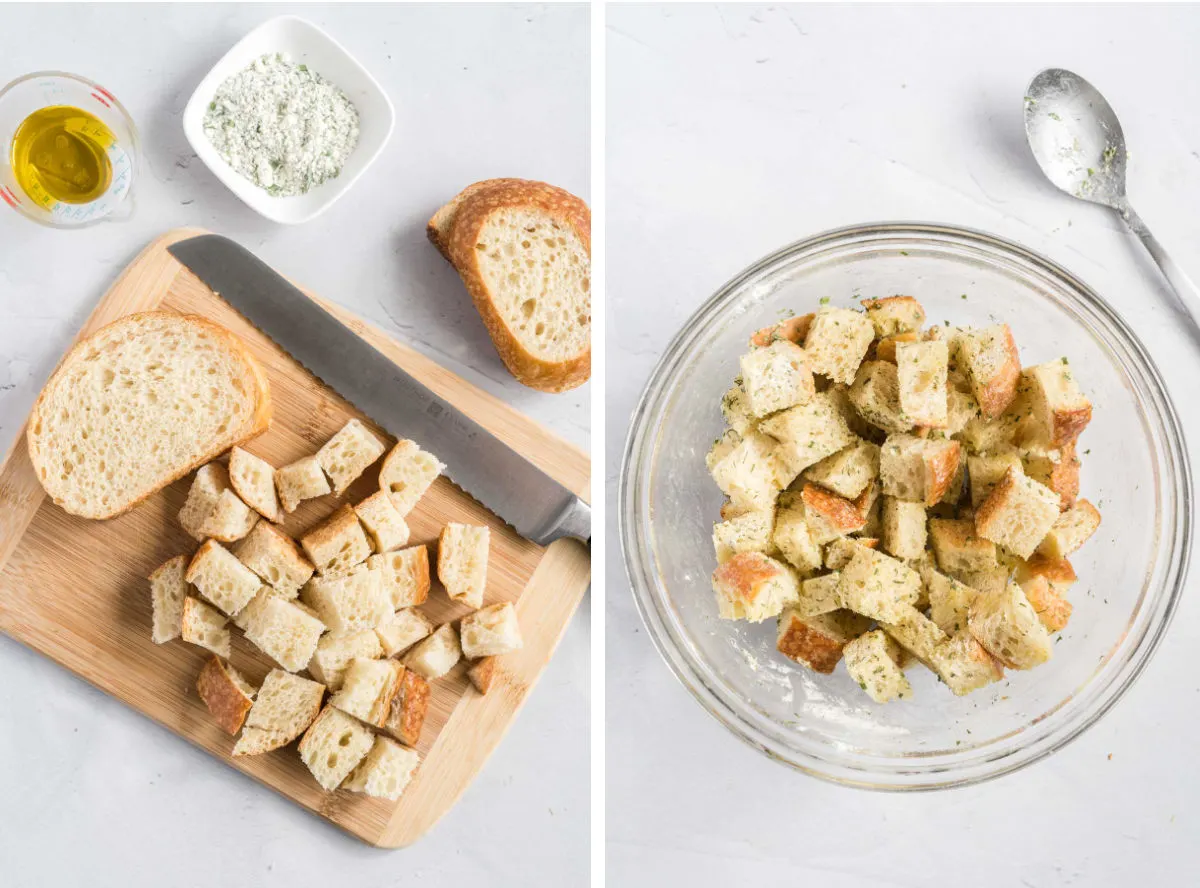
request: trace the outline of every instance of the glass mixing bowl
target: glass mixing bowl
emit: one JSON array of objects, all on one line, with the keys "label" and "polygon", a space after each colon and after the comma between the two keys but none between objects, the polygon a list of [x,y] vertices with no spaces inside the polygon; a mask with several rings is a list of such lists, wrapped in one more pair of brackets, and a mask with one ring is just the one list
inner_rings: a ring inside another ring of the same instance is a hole
[{"label": "glass mixing bowl", "polygon": [[[1142,344],[1100,297],[1063,268],[1020,246],[980,232],[926,224],[882,224],[836,230],[787,247],[746,269],[707,301],[676,336],[655,369],[632,419],[619,492],[620,535],[633,592],[651,636],[670,668],[707,711],[738,736],[771,757],[815,776],[855,786],[894,790],[931,789],[973,783],[1012,771],[1053,752],[1098,720],[1136,679],[1164,634],[1181,592],[1191,546],[1191,479],[1181,429],[1157,369]],[[1100,531],[1071,559],[1080,578],[1069,594],[1075,609],[1049,663],[1028,672],[1009,671],[1004,680],[963,698],[952,696],[927,669],[910,669],[914,700],[875,705],[841,668],[828,677],[798,667],[775,652],[775,621],[754,624],[720,621],[709,579],[714,563],[710,532],[723,498],[705,469],[704,456],[724,428],[719,406],[752,332],[787,314],[814,311],[824,297],[837,306],[899,293],[916,296],[926,307],[929,324],[1010,324],[1026,365],[1067,356],[1094,405],[1094,418],[1079,441],[1083,492],[1104,514]]]}]

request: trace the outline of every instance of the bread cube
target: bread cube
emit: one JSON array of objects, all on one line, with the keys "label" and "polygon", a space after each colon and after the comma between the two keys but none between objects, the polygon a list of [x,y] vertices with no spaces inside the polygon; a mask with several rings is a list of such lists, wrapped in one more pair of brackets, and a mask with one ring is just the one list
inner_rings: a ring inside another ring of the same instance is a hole
[{"label": "bread cube", "polygon": [[926,511],[923,504],[884,496],[882,508],[882,549],[900,560],[910,560],[919,558],[925,550],[926,536]]},{"label": "bread cube", "polygon": [[946,343],[941,341],[926,342],[899,343],[896,347],[897,376],[901,411],[906,419],[920,426],[931,428],[944,428],[948,423],[947,371],[948,355]]},{"label": "bread cube", "polygon": [[301,758],[319,784],[328,791],[334,791],[366,756],[375,743],[375,735],[364,725],[328,703],[302,737],[298,747]]},{"label": "bread cube", "polygon": [[879,447],[871,442],[859,439],[846,447],[820,461],[804,471],[804,478],[846,499],[853,499],[859,496],[867,486],[879,473]]},{"label": "bread cube", "polygon": [[859,504],[838,496],[813,484],[805,484],[801,491],[801,501],[803,505],[805,519],[814,540],[818,545],[823,545],[838,537],[861,531],[866,526],[866,514]]},{"label": "bread cube", "polygon": [[463,655],[458,634],[452,624],[446,623],[412,648],[403,658],[403,665],[430,681],[446,675],[458,662]]},{"label": "bread cube", "polygon": [[330,704],[366,723],[379,727],[385,724],[390,714],[393,700],[399,690],[405,669],[399,662],[390,659],[382,660],[358,657],[351,660],[344,672],[342,686],[330,700]]},{"label": "bread cube", "polygon": [[760,430],[778,442],[777,456],[786,470],[783,479],[787,483],[805,469],[855,442],[856,438],[850,430],[834,397],[828,391],[815,394],[808,403],[796,406],[772,416],[760,423]]},{"label": "bread cube", "polygon": [[433,632],[434,626],[421,612],[412,607],[400,609],[374,629],[384,656],[391,657],[403,652]]},{"label": "bread cube", "polygon": [[770,510],[752,510],[714,525],[712,536],[717,562],[722,563],[739,552],[748,551],[758,551],[770,554],[775,545],[773,539],[775,528],[775,514]]},{"label": "bread cube", "polygon": [[898,335],[918,332],[924,323],[926,316],[922,305],[914,297],[898,295],[883,298],[863,300],[861,304],[873,326],[875,338],[893,337]]},{"label": "bread cube", "polygon": [[1023,586],[1029,579],[1040,576],[1045,578],[1051,590],[1060,597],[1064,597],[1077,578],[1076,574],[1071,564],[1065,559],[1051,559],[1041,554],[1036,554],[1026,562],[1020,562],[1016,567],[1015,580]]},{"label": "bread cube", "polygon": [[874,326],[864,313],[848,309],[825,307],[817,312],[806,335],[804,349],[808,356],[811,370],[833,381],[849,385],[854,381],[855,375],[875,335]]},{"label": "bread cube", "polygon": [[323,622],[292,602],[268,592],[261,592],[247,607],[241,625],[247,639],[288,671],[295,672],[305,668],[312,658],[325,627]]},{"label": "bread cube", "polygon": [[824,575],[804,580],[801,584],[798,600],[790,608],[802,617],[809,617],[832,612],[841,608],[840,600],[837,592],[841,574],[835,571]]},{"label": "bread cube", "polygon": [[237,670],[216,655],[208,660],[198,676],[196,687],[199,695],[219,726],[230,735],[236,735],[241,729],[252,706],[256,690]]},{"label": "bread cube", "polygon": [[305,500],[319,497],[331,493],[331,488],[324,472],[315,456],[309,456],[275,470],[275,484],[281,505],[285,512],[290,514]]},{"label": "bread cube", "polygon": [[786,340],[778,340],[765,347],[755,349],[740,358],[742,384],[750,414],[756,420],[781,410],[809,401],[815,392],[814,381],[804,349]]},{"label": "bread cube", "polygon": [[1024,371],[1023,376],[1028,388],[1031,414],[1036,423],[1038,440],[1052,447],[1061,447],[1074,441],[1092,419],[1092,405],[1082,392],[1066,357],[1031,367]]},{"label": "bread cube", "polygon": [[1008,565],[1001,563],[994,567],[978,571],[956,571],[951,577],[975,590],[979,594],[984,595],[1002,591],[1012,579],[1013,571]]},{"label": "bread cube", "polygon": [[954,440],[925,438],[909,434],[894,434],[888,436],[880,451],[880,463],[882,490],[885,495],[909,501],[922,502],[927,506],[933,506],[943,498],[956,477],[961,456],[960,444]]},{"label": "bread cube", "polygon": [[955,579],[937,571],[931,571],[925,584],[930,608],[930,618],[946,635],[952,635],[967,628],[967,619],[970,605],[979,594],[975,589]]},{"label": "bread cube", "polygon": [[313,575],[314,567],[303,554],[299,545],[288,535],[266,522],[259,522],[246,538],[236,544],[232,551],[235,557],[283,597],[294,600],[300,589]]},{"label": "bread cube", "polygon": [[332,577],[314,576],[301,590],[301,600],[314,609],[331,632],[343,634],[365,629],[373,629],[391,617],[394,611],[390,598],[382,585],[381,571],[362,565],[348,575]]},{"label": "bread cube", "polygon": [[[403,673],[399,689],[392,701],[390,711],[383,729],[406,745],[415,746],[419,740],[428,707],[430,695],[430,686],[426,679],[412,670],[405,668]],[[491,657],[488,662],[495,662]]]},{"label": "bread cube", "polygon": [[750,339],[750,346],[764,347],[778,341],[783,340],[799,345],[803,345],[816,313],[809,313],[804,315],[788,317],[776,324],[759,329]]},{"label": "bread cube", "polygon": [[893,364],[897,364],[897,346],[903,343],[910,343],[922,341],[918,334],[910,331],[881,339],[875,343],[874,354],[874,360],[886,361]]},{"label": "bread cube", "polygon": [[870,628],[870,621],[848,611],[841,610],[809,616],[804,616],[792,608],[788,608],[779,616],[777,634],[777,648],[784,656],[821,674],[831,674],[842,656],[844,646]]},{"label": "bread cube", "polygon": [[1059,497],[1053,491],[1025,476],[1019,468],[1013,466],[994,487],[977,511],[975,518],[976,533],[980,536],[996,543],[1020,558],[1027,559],[1033,554],[1059,517]]},{"label": "bread cube", "polygon": [[203,526],[216,507],[221,493],[229,488],[229,476],[224,466],[215,462],[210,462],[197,470],[190,487],[187,499],[178,516],[183,529],[195,539],[202,542],[207,538]]},{"label": "bread cube", "polygon": [[963,452],[960,447],[959,457],[955,471],[944,493],[940,499],[939,504],[947,506],[951,514],[955,514],[965,492],[967,479],[967,466],[963,456]]},{"label": "bread cube", "polygon": [[880,540],[860,537],[841,537],[830,542],[825,548],[824,566],[830,570],[839,571],[847,565],[859,548],[877,549]]},{"label": "bread cube", "polygon": [[406,549],[371,556],[367,562],[369,569],[379,571],[384,589],[391,601],[394,609],[406,608],[424,603],[427,599],[430,586],[430,577],[428,551],[424,544]]},{"label": "bread cube", "polygon": [[501,655],[518,650],[524,645],[515,609],[511,602],[504,602],[480,609],[463,618],[459,626],[460,641],[463,654],[470,659]]},{"label": "bread cube", "polygon": [[953,574],[994,569],[998,564],[996,547],[994,543],[977,535],[974,522],[969,519],[931,519],[928,523],[929,538],[939,567],[942,571]]},{"label": "bread cube", "polygon": [[999,324],[984,328],[962,330],[957,340],[958,357],[970,380],[973,392],[983,417],[992,418],[1001,415],[1014,399],[1021,368],[1016,345],[1008,325]]},{"label": "bread cube", "polygon": [[947,391],[947,419],[944,430],[947,435],[954,436],[962,432],[970,422],[978,418],[980,414],[979,406],[973,395],[969,392],[960,390],[952,384],[948,384]]},{"label": "bread cube", "polygon": [[748,433],[752,428],[756,419],[752,416],[745,388],[740,382],[735,382],[722,398],[721,405],[722,416],[730,429],[740,435]]},{"label": "bread cube", "polygon": [[268,462],[235,445],[230,452],[229,477],[234,491],[240,499],[264,518],[275,523],[283,522],[285,515],[277,494],[275,483],[275,469]]},{"label": "bread cube", "polygon": [[968,627],[971,634],[990,654],[1006,667],[1021,670],[1032,668],[1050,659],[1053,648],[1052,639],[1019,585],[1010,582],[1004,590],[979,595],[969,608]]},{"label": "bread cube", "polygon": [[331,692],[340,690],[348,667],[355,659],[374,660],[384,656],[384,651],[375,629],[365,629],[343,634],[327,633],[320,638],[307,668],[311,675],[325,685]]},{"label": "bread cube", "polygon": [[977,509],[986,499],[994,487],[1007,473],[1009,469],[1014,467],[1021,468],[1022,462],[1019,455],[1014,449],[985,455],[974,455],[967,457],[967,461],[970,484],[972,506]]},{"label": "bread cube", "polygon": [[347,574],[372,554],[371,546],[353,508],[348,505],[343,505],[319,525],[300,538],[301,545],[318,572],[323,576],[333,577]]},{"label": "bread cube", "polygon": [[199,531],[202,537],[228,543],[244,538],[259,521],[259,515],[248,507],[230,488],[220,491],[212,511],[199,523]]},{"label": "bread cube", "polygon": [[188,588],[185,577],[188,560],[186,556],[178,555],[159,566],[149,577],[152,603],[152,641],[157,644],[162,644],[180,636],[184,600],[188,594]]},{"label": "bread cube", "polygon": [[1003,678],[1003,668],[964,627],[934,648],[929,665],[942,681],[955,695],[962,696]]},{"label": "bread cube", "polygon": [[486,695],[490,690],[498,676],[497,657],[486,657],[472,663],[468,669],[468,677],[472,684],[480,694]]},{"label": "bread cube", "polygon": [[262,754],[286,745],[298,737],[311,725],[318,714],[325,689],[322,684],[275,668],[265,678],[246,720],[242,734],[232,752],[233,757]]},{"label": "bread cube", "polygon": [[317,452],[316,458],[332,485],[334,494],[341,495],[372,464],[384,454],[386,446],[357,419],[351,419]]},{"label": "bread cube", "polygon": [[385,737],[376,737],[370,750],[342,784],[342,788],[374,797],[394,801],[400,798],[415,772],[420,760],[418,754]]},{"label": "bread cube", "polygon": [[1060,631],[1067,626],[1072,610],[1072,604],[1052,590],[1048,581],[1042,576],[1035,576],[1019,584],[1027,599],[1044,627],[1051,633]]},{"label": "bread cube", "polygon": [[[801,577],[809,576],[820,568],[822,559],[820,546],[815,540],[805,518],[803,508],[781,508],[776,514],[771,542],[785,560],[795,568]],[[769,549],[747,549],[741,551],[754,551],[769,552]]]},{"label": "bread cube", "polygon": [[837,594],[842,606],[864,616],[881,621],[896,620],[915,604],[921,593],[920,575],[901,562],[879,552],[861,546],[853,554],[850,560],[841,570]]},{"label": "bread cube", "polygon": [[181,621],[181,636],[184,641],[204,648],[226,659],[231,655],[231,635],[227,625],[227,618],[216,609],[195,598],[188,596],[183,601]]},{"label": "bread cube", "polygon": [[385,553],[403,546],[409,541],[410,531],[408,525],[393,505],[389,494],[382,491],[378,491],[354,506],[354,510],[370,541],[373,551],[377,553]]},{"label": "bread cube", "polygon": [[716,569],[712,578],[713,589],[716,594],[720,618],[730,620],[743,619],[753,622],[758,622],[778,615],[784,607],[796,601],[799,595],[799,577],[792,569],[776,560],[757,552],[738,553]]},{"label": "bread cube", "polygon": [[384,460],[380,473],[380,488],[388,492],[397,511],[403,516],[407,516],[445,467],[434,455],[423,450],[414,441],[401,439],[393,448]]},{"label": "bread cube", "polygon": [[753,431],[733,444],[727,454],[716,461],[712,469],[712,475],[719,488],[735,504],[746,509],[772,509],[779,492],[795,475],[784,467],[779,443],[766,435]]},{"label": "bread cube", "polygon": [[244,565],[230,552],[214,540],[209,540],[200,547],[189,564],[185,577],[186,581],[196,587],[202,597],[229,616],[234,616],[254,598],[262,584],[256,574]]},{"label": "bread cube", "polygon": [[717,467],[725,458],[731,454],[743,438],[742,434],[732,429],[726,429],[721,436],[715,439],[705,458],[706,468],[712,476]]},{"label": "bread cube", "polygon": [[900,402],[898,369],[896,364],[883,361],[869,361],[862,364],[848,392],[848,399],[861,417],[871,424],[890,434],[902,433],[911,429],[914,423],[903,414]]},{"label": "bread cube", "polygon": [[1076,445],[1073,441],[1066,444],[1060,449],[1050,449],[1037,446],[1024,448],[1021,452],[1021,463],[1027,476],[1044,485],[1060,496],[1060,510],[1065,511],[1073,506],[1079,493],[1081,464],[1076,454]]},{"label": "bread cube", "polygon": [[843,653],[848,673],[876,703],[885,703],[895,699],[911,699],[912,689],[899,664],[901,654],[899,645],[882,630],[877,629],[865,633],[844,646]]},{"label": "bread cube", "polygon": [[948,639],[946,634],[931,620],[914,607],[909,607],[900,610],[891,621],[881,621],[880,626],[907,651],[926,666],[932,663],[936,647]]},{"label": "bread cube", "polygon": [[438,550],[438,576],[451,600],[463,602],[474,609],[482,606],[486,587],[490,532],[487,527],[458,524],[453,522],[446,525],[441,532]]},{"label": "bread cube", "polygon": [[1101,522],[1101,514],[1087,499],[1080,499],[1075,506],[1058,516],[1037,548],[1037,552],[1052,560],[1061,560],[1080,548],[1097,530]]},{"label": "bread cube", "polygon": [[1002,452],[1013,448],[1020,439],[1021,411],[1011,411],[994,418],[988,418],[978,415],[969,419],[956,437],[970,452],[978,454]]}]

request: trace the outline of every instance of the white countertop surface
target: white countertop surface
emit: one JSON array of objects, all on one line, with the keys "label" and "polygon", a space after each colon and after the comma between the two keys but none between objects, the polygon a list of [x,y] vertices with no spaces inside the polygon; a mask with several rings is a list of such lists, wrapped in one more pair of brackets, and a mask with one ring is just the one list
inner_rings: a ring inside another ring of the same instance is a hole
[{"label": "white countertop surface", "polygon": [[957,884],[984,888],[1195,884],[1195,846],[1200,834],[1200,771],[1194,763],[1200,676],[1193,663],[1200,636],[1200,602],[1185,597],[1165,642],[1130,693],[1090,731],[1046,761],[980,787],[907,797],[841,788],[789,771],[743,745],[695,704],[654,651],[628,593],[616,537],[614,494],[628,416],[658,356],[695,307],[738,271],[779,246],[840,225],[883,220],[937,221],[981,228],[1024,243],[1067,266],[1107,297],[1146,343],[1168,380],[1193,442],[1200,439],[1200,421],[1188,410],[1200,366],[1160,300],[1162,284],[1139,246],[1110,212],[1063,196],[1041,177],[1024,143],[1022,93],[1036,71],[1056,65],[1091,79],[1118,111],[1132,152],[1130,190],[1134,205],[1179,262],[1200,280],[1200,86],[1193,61],[1200,20],[1197,7],[892,6],[608,7],[607,307],[608,365],[607,735],[608,877],[615,886],[819,885],[823,888]]},{"label": "white countertop surface", "polygon": [[[588,12],[584,6],[430,6],[82,5],[5,5],[0,84],[33,70],[62,69],[94,78],[123,101],[140,127],[146,161],[132,221],[70,233],[40,228],[0,206],[0,448],[9,448],[42,383],[92,307],[118,273],[154,236],[174,226],[197,225],[232,236],[291,277],[357,313],[544,423],[578,446],[589,445],[589,386],[556,397],[527,390],[507,375],[458,277],[424,239],[426,218],[464,185],[493,175],[539,178],[589,196]],[[6,888],[61,886],[319,885],[334,879],[366,885],[447,884],[557,886],[584,884],[588,870],[588,623],[585,603],[520,717],[460,803],[419,844],[387,853],[363,845],[179,739],[33,652],[0,636],[0,882]],[[194,158],[184,139],[179,116],[195,84],[229,47],[258,23],[291,11],[327,30],[377,78],[397,108],[397,127],[383,156],[331,211],[302,227],[280,227],[248,210]]]}]

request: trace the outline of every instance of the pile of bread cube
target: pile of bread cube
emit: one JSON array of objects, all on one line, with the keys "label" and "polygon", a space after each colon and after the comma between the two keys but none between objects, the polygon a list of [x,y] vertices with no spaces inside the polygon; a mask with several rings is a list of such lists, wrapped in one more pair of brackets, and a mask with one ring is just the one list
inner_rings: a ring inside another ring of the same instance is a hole
[{"label": "pile of bread cube", "polygon": [[1003,678],[1005,668],[1025,670],[1046,662],[1073,609],[1065,594],[1077,577],[1067,558],[1098,529],[1101,514],[1089,501],[1078,498],[1080,462],[1077,441],[1093,412],[1066,356],[1022,369],[1012,332],[1004,323],[981,328],[925,326],[925,310],[912,296],[863,300],[861,310],[829,307],[759,330],[740,360],[741,374],[721,402],[728,428],[706,457],[710,473],[727,499],[712,535],[718,564],[712,579],[722,619],[778,622],[777,648],[785,657],[819,673],[830,674],[843,659],[850,675],[876,703],[913,696],[904,670],[914,663],[929,668],[955,695],[964,695]]},{"label": "pile of bread cube", "polygon": [[[339,496],[386,452],[386,445],[358,420],[351,420],[315,454],[279,468],[237,446],[229,454],[228,467],[214,460],[196,472],[179,519],[184,529],[201,544],[195,554],[172,557],[150,576],[154,643],[180,638],[213,652],[197,679],[197,690],[220,727],[237,738],[232,756],[260,755],[281,748],[300,737],[299,754],[324,790],[342,788],[393,800],[402,795],[420,761],[416,751],[430,698],[430,682],[446,675],[466,656],[470,681],[480,693],[487,693],[498,676],[497,658],[522,647],[515,608],[508,602],[484,607],[490,535],[488,527],[450,523],[441,531],[436,572],[450,599],[474,609],[455,624],[435,626],[420,610],[431,589],[429,556],[426,545],[407,546],[411,532],[405,519],[445,467],[410,440],[400,440],[382,461],[378,490],[354,505],[344,504],[296,541],[277,526],[304,501],[331,494]],[[245,639],[277,664],[257,689],[231,664],[231,621]]]}]

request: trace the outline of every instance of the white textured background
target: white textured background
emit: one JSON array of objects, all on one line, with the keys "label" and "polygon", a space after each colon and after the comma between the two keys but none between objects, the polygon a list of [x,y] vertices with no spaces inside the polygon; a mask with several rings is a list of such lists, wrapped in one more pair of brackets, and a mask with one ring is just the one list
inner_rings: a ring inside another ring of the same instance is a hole
[{"label": "white textured background", "polygon": [[[1162,286],[1148,260],[1114,215],[1059,194],[1041,177],[1023,141],[1022,96],[1031,76],[1047,66],[1067,67],[1092,80],[1119,112],[1132,153],[1130,193],[1135,206],[1193,278],[1200,278],[1200,80],[1195,76],[1200,10],[1195,6],[896,6],[612,6],[608,12],[608,477],[610,513],[629,413],[658,356],[691,312],[734,273],[779,246],[829,228],[858,222],[905,219],[954,223],[990,230],[1044,252],[1097,288],[1129,321],[1164,370],[1193,441],[1200,439],[1192,405],[1200,366],[1160,300]],[[743,745],[700,709],[669,672],[647,639],[626,586],[612,518],[608,531],[608,873],[613,886],[819,885],[825,888],[951,884],[982,888],[1196,884],[1195,850],[1200,834],[1200,769],[1196,764],[1200,603],[1185,597],[1167,640],[1135,687],[1100,723],[1062,751],[1024,771],[976,788],[910,797],[839,788],[789,771]]]},{"label": "white textured background", "polygon": [[[588,445],[589,386],[558,396],[536,393],[513,382],[498,359],[458,277],[424,239],[423,225],[435,209],[467,183],[496,175],[544,179],[589,197],[588,10],[582,6],[409,6],[103,5],[9,4],[1,10],[0,84],[34,70],[63,69],[94,78],[123,101],[140,127],[146,161],[132,221],[72,233],[39,228],[0,205],[0,450],[7,450],[46,376],[105,288],[146,243],[167,228],[195,224],[232,236],[290,276],[363,316],[582,446]],[[362,845],[91,688],[49,661],[0,636],[0,887],[57,888],[61,886],[306,886],[322,884],[571,886],[584,884],[588,868],[588,624],[585,604],[511,732],[456,808],[420,844],[390,853]],[[211,65],[253,26],[284,12],[295,12],[327,30],[379,80],[397,108],[397,128],[385,153],[347,195],[323,217],[297,228],[276,227],[242,205],[190,154],[179,118],[191,91]]]}]

